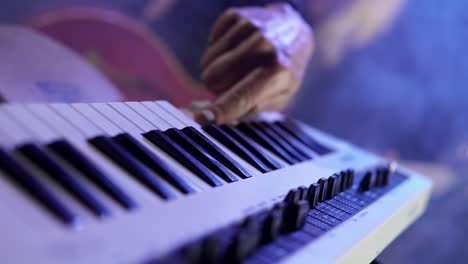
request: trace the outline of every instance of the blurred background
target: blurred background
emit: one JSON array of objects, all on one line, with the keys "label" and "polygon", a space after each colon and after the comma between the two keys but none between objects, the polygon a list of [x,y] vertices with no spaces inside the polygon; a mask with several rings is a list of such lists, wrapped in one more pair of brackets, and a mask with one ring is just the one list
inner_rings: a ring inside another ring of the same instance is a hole
[{"label": "blurred background", "polygon": [[334,66],[326,67],[314,61],[311,66],[304,86],[291,111],[297,118],[373,151],[399,159],[410,167],[431,177],[434,184],[434,193],[426,214],[385,250],[380,258],[383,263],[466,263],[468,259],[466,248],[468,241],[468,207],[465,203],[468,199],[468,88],[468,55],[465,49],[468,35],[468,1],[411,0],[405,2],[400,12],[388,28],[377,35],[365,45],[349,51]]},{"label": "blurred background", "polygon": [[[468,261],[468,253],[466,249],[468,229],[468,180],[466,173],[468,166],[468,56],[465,48],[468,41],[468,1],[406,0],[308,0],[299,2],[298,9],[314,28],[316,39],[316,52],[310,64],[301,90],[288,109],[291,115],[318,128],[372,151],[400,161],[404,164],[432,178],[434,182],[434,194],[426,214],[384,251],[380,258],[383,263],[462,263]],[[200,1],[150,0],[75,0],[71,1],[57,0],[14,0],[3,2],[0,11],[0,23],[19,23],[43,32],[79,52],[118,86],[127,99],[165,98],[179,105],[187,104],[187,96],[203,98],[209,97],[199,90],[199,60],[205,48],[210,26],[228,5],[248,5],[251,1],[208,1],[202,5]],[[175,93],[170,90],[153,91],[152,87],[184,87],[188,93]],[[72,8],[73,7],[99,7],[99,12]],[[93,48],[78,39],[94,40]],[[90,20],[95,24],[95,30],[89,30]],[[164,63],[153,66],[155,59]],[[67,101],[78,99],[67,95]]]}]

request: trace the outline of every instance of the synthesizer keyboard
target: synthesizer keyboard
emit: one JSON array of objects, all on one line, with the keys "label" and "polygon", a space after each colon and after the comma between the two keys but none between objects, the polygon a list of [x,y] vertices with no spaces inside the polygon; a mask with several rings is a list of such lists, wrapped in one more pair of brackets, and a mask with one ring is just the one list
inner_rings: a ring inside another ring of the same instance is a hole
[{"label": "synthesizer keyboard", "polygon": [[164,101],[144,102],[73,104],[0,104],[0,217],[0,260],[7,263],[369,263],[400,233],[417,219],[424,211],[430,194],[431,184],[426,178],[301,123],[278,114],[268,114],[234,125],[210,125],[202,127],[176,108]]}]

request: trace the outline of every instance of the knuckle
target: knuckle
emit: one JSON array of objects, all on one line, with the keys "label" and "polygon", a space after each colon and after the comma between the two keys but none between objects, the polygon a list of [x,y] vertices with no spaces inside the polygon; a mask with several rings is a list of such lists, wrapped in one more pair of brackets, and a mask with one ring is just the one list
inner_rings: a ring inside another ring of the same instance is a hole
[{"label": "knuckle", "polygon": [[239,89],[233,93],[233,98],[237,103],[237,107],[241,109],[244,108],[248,107],[251,100],[251,98],[250,93],[251,95],[250,89]]},{"label": "knuckle", "polygon": [[276,52],[270,57],[272,57],[270,67],[271,68],[273,73],[275,76],[281,72],[282,71],[284,67],[282,62],[281,55],[277,55],[279,54]]},{"label": "knuckle", "polygon": [[204,83],[209,84],[210,84],[211,79],[209,73],[205,71],[205,73],[204,71],[201,75],[201,79]]},{"label": "knuckle", "polygon": [[287,100],[294,95],[297,91],[298,90],[295,85],[292,86],[287,87],[287,89],[282,92],[281,95],[285,100]]},{"label": "knuckle", "polygon": [[260,105],[257,105],[253,106],[251,110],[250,109],[249,113],[252,114],[258,113],[265,110],[265,107]]},{"label": "knuckle", "polygon": [[242,16],[239,15],[237,18],[237,26],[243,30],[247,31],[252,30],[252,25],[250,21]]},{"label": "knuckle", "polygon": [[251,52],[259,56],[263,57],[264,60],[269,61],[275,61],[276,59],[276,52],[269,43],[258,43],[252,48]]},{"label": "knuckle", "polygon": [[285,76],[290,74],[290,69],[283,64],[279,62],[278,61],[278,65],[275,67],[275,71],[278,76]]},{"label": "knuckle", "polygon": [[253,33],[261,32],[260,29],[260,27],[251,20],[243,17],[242,19],[246,22],[246,25],[245,25],[248,30]]},{"label": "knuckle", "polygon": [[289,72],[289,69],[288,64],[289,66],[291,62],[288,56],[286,56],[282,51],[278,51],[278,49],[275,53],[275,57],[274,64],[275,69],[280,73]]},{"label": "knuckle", "polygon": [[223,16],[234,16],[238,15],[238,12],[236,8],[231,7],[229,8],[224,12]]},{"label": "knuckle", "polygon": [[220,123],[224,123],[229,122],[235,119],[236,119],[236,109],[233,105],[228,102],[224,103],[221,103],[216,105],[216,114],[218,119]]},{"label": "knuckle", "polygon": [[266,50],[272,50],[274,49],[274,45],[273,45],[272,41],[271,41],[261,32],[259,31],[256,33],[260,35],[259,46]]}]

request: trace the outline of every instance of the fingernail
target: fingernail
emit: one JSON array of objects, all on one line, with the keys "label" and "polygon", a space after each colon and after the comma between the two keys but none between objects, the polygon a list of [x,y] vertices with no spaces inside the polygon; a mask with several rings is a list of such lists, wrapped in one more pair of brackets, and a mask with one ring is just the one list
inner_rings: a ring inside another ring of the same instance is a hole
[{"label": "fingernail", "polygon": [[215,122],[216,118],[215,114],[211,110],[207,109],[203,109],[197,113],[195,118],[196,120],[197,121],[203,124],[210,124]]},{"label": "fingernail", "polygon": [[193,101],[191,105],[191,108],[194,110],[200,110],[209,106],[212,103],[208,100],[201,100],[199,101]]}]

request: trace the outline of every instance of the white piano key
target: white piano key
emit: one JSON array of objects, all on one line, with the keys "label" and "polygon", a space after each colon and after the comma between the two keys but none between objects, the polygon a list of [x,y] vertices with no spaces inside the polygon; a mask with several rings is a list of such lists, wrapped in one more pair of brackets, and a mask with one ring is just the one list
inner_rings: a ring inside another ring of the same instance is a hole
[{"label": "white piano key", "polygon": [[39,140],[48,142],[54,139],[56,135],[49,127],[33,116],[26,109],[23,105],[5,105],[3,109],[15,120],[29,131],[30,133],[35,135]]},{"label": "white piano key", "polygon": [[[130,108],[126,106],[126,108],[120,106],[121,114],[110,108],[101,107],[98,109],[105,108],[107,113],[108,117],[112,117],[111,121],[118,125],[123,132],[127,132],[130,134],[146,147],[149,149],[169,165],[172,170],[179,176],[189,183],[192,187],[198,191],[204,190],[210,187],[191,172],[186,169],[179,163],[170,156],[153,144],[145,139],[142,135],[142,131],[137,128],[137,125],[129,122],[131,116],[135,117],[135,113],[137,116],[138,114]],[[150,128],[147,123],[146,126],[151,130],[159,128],[151,124]],[[145,120],[140,116],[132,121],[135,122]],[[116,116],[120,116],[120,118],[115,118]],[[144,125],[140,125],[143,127]],[[128,120],[124,121],[121,120]]]},{"label": "white piano key", "polygon": [[116,134],[121,133],[121,129],[119,128],[113,123],[103,116],[95,109],[88,104],[84,103],[75,103],[70,105],[81,114],[89,120],[92,121],[93,124],[98,127],[107,134],[111,136],[118,135]]},{"label": "white piano key", "polygon": [[71,125],[71,124],[67,122],[63,122],[63,117],[53,110],[49,105],[43,104],[28,104],[24,106],[29,110],[31,114],[45,123],[58,135],[64,134],[74,138],[84,138],[84,134],[76,128]]},{"label": "white piano key", "polygon": [[[201,130],[200,125],[187,116],[182,112],[178,110],[172,105],[165,101],[157,101],[152,103],[155,104],[159,107],[157,108],[153,106],[154,111],[156,111],[159,115],[163,116],[178,126],[182,126],[183,127],[188,126],[192,126],[196,128]],[[255,147],[260,149],[282,166],[288,166],[288,164],[276,155],[259,144],[252,140],[250,140]],[[247,136],[247,138],[251,138]],[[257,171],[256,169],[253,170]]]},{"label": "white piano key", "polygon": [[143,105],[166,122],[172,127],[176,128],[181,129],[185,127],[185,124],[180,121],[160,107],[159,105],[154,102],[146,101],[148,102],[142,102]]},{"label": "white piano key", "polygon": [[[26,143],[35,143],[39,145],[45,141],[52,140],[57,137],[57,134],[41,121],[34,116],[22,105],[16,105],[16,108],[10,108],[10,110],[16,113],[21,113],[22,122],[18,125],[11,119],[12,118],[17,116],[15,115],[9,119],[2,119],[1,117],[4,113],[0,111],[0,120],[7,122],[1,134],[3,134],[11,139],[16,137],[15,141],[10,141],[10,148]],[[81,219],[81,222],[85,221],[85,222],[94,217],[82,204],[71,197],[71,194],[60,186],[40,169],[29,160],[18,153],[13,149],[11,149],[11,153],[19,163],[35,177],[40,182],[46,186],[48,190],[58,198],[61,202]],[[42,131],[47,131],[47,135],[45,138],[41,132]],[[51,217],[48,212],[44,211],[47,218]],[[36,126],[41,128],[41,130],[36,129]],[[30,131],[34,131],[34,133],[26,133]],[[30,121],[26,123],[23,121]]]},{"label": "white piano key", "polygon": [[129,133],[132,134],[138,134],[142,133],[142,129],[138,127],[133,124],[126,118],[120,114],[110,106],[108,104],[104,103],[91,103],[93,104],[89,104],[102,115],[117,126],[121,128],[125,128],[124,130]]},{"label": "white piano key", "polygon": [[190,117],[178,109],[176,108],[171,104],[166,101],[156,101],[155,103],[168,113],[178,120],[182,123],[186,124],[187,126],[191,126],[196,128],[200,128],[200,124],[196,122]]},{"label": "white piano key", "polygon": [[[113,136],[121,133],[126,131],[119,128],[116,124],[122,124],[121,120],[126,117],[120,114],[113,109],[115,107],[107,108],[97,103],[98,107],[95,108],[101,109],[105,109],[106,116],[103,116],[102,113],[97,110],[93,112],[88,111],[88,119],[92,122],[97,126],[103,126],[103,130],[107,130],[107,127],[113,127],[112,129],[114,134],[110,134]],[[178,197],[184,195],[179,191],[173,187],[162,178],[158,177],[162,181],[165,188],[169,189],[172,193],[176,193]],[[83,108],[86,108],[86,106],[82,104],[76,104],[75,107],[78,112]],[[141,134],[138,134],[133,136],[136,140],[141,141],[139,138]],[[117,105],[123,103],[115,103],[117,108],[121,108]],[[146,191],[151,192],[146,186]],[[115,117],[120,115],[120,119]],[[135,176],[131,175],[132,178],[135,178]],[[142,118],[139,115],[138,118]],[[119,119],[116,121],[114,120]],[[102,121],[107,120],[104,122]]]},{"label": "white piano key", "polygon": [[[112,181],[128,195],[137,202],[140,207],[144,207],[150,205],[160,203],[159,199],[144,189],[134,178],[97,150],[86,142],[89,137],[106,134],[101,129],[74,108],[67,104],[54,104],[50,105],[53,110],[48,114],[54,122],[53,126],[59,128],[63,127],[68,129],[58,130],[56,139],[60,139],[65,138],[97,166],[97,168],[103,171],[106,175]],[[110,209],[111,213],[116,214],[116,212],[121,211],[121,207],[99,188],[93,184],[76,170],[64,162],[63,165],[75,174],[80,175],[79,179],[87,185],[93,193],[97,195],[99,199],[105,201],[105,206]],[[84,133],[82,128],[78,131],[79,127],[88,129],[92,133]],[[65,110],[62,117],[59,114],[59,110]],[[65,118],[70,116],[72,119]],[[83,109],[85,104],[82,104]],[[67,131],[74,130],[74,132]],[[102,119],[97,120],[102,121]]]},{"label": "white piano key", "polygon": [[[149,145],[151,149],[157,149],[159,154],[164,156],[171,160],[172,168],[176,167],[177,169],[182,170],[178,175],[198,186],[196,187],[203,190],[211,187],[184,167],[177,161],[156,146],[152,143],[147,140],[143,137],[145,144]],[[161,119],[151,112],[148,113],[148,109],[144,107],[134,107],[128,110],[139,115],[144,118],[148,121],[151,120],[151,123],[156,127],[163,127],[167,129],[171,127]],[[224,182],[221,178],[219,179]],[[157,118],[152,118],[155,117]]]},{"label": "white piano key", "polygon": [[[103,103],[92,103],[93,107],[89,104],[75,103],[73,106],[74,111],[87,117],[86,118],[92,125],[100,127],[103,131],[102,135],[114,136],[123,132],[128,132],[121,129],[120,126],[123,123],[132,125],[127,120],[112,108]],[[141,184],[135,177],[119,166],[112,160],[93,147],[89,146],[92,150],[94,155],[100,156],[100,158],[106,160],[104,167],[105,169],[118,170],[121,175],[125,175],[125,177],[118,180],[125,181],[128,183],[118,185],[126,187],[129,186],[132,188],[125,188],[131,190],[131,192],[126,191],[131,197],[136,195],[141,197],[137,201],[141,207],[163,202],[162,200],[153,193],[146,187]],[[170,189],[174,194],[175,192],[179,197],[181,194],[171,186],[164,182],[166,188]],[[128,129],[133,131],[128,133],[133,133],[140,130],[134,126]],[[142,199],[144,202],[142,206],[140,202]],[[105,114],[105,115],[100,111],[101,109]]]},{"label": "white piano key", "polygon": [[140,128],[143,132],[147,132],[155,129],[154,125],[149,122],[141,116],[135,112],[124,103],[111,103],[107,104],[109,105],[122,115],[126,117],[126,119],[130,121],[132,123]]},{"label": "white piano key", "polygon": [[24,191],[16,186],[12,181],[6,179],[9,177],[0,170],[0,204],[3,211],[8,213],[2,213],[2,226],[7,227],[2,232],[2,237],[8,237],[10,232],[12,237],[18,236],[21,237],[20,240],[24,241],[24,236],[19,236],[18,231],[33,234],[41,233],[37,231],[37,226],[41,226],[41,230],[47,230],[47,235],[51,235],[57,233],[58,229],[62,229],[62,226],[54,219],[52,215],[43,208]]},{"label": "white piano key", "polygon": [[[155,102],[151,102],[147,101],[148,102],[143,102],[141,103],[156,115],[158,116],[172,127],[179,129],[183,129],[186,125],[178,119],[165,110]],[[219,177],[218,177],[222,182],[226,182],[224,180]],[[216,172],[212,174],[216,175]]]},{"label": "white piano key", "polygon": [[[160,117],[153,112],[148,109],[152,108],[160,113],[164,114],[164,112],[161,112],[161,107],[154,106],[154,102],[144,102],[142,103],[132,103],[130,104],[135,111],[141,113],[139,114],[145,117],[149,117],[146,119],[151,122],[160,127],[163,126],[163,130],[173,127]],[[233,158],[245,169],[252,175],[258,175],[260,172],[242,159],[221,144],[219,142],[203,131],[199,125],[194,126],[198,131],[210,140],[220,148],[228,155]],[[172,118],[171,119],[173,123],[179,124],[179,129],[193,125],[189,122],[187,122],[187,118],[180,120],[171,115],[166,111]],[[167,109],[172,109],[171,111],[175,112],[177,109],[173,107],[169,108]],[[147,107],[141,107],[146,104]],[[167,103],[162,105],[168,105]]]},{"label": "white piano key", "polygon": [[[4,147],[8,148],[12,145],[13,145],[15,140],[7,133],[6,134],[7,129],[4,128],[6,127],[0,126],[0,139],[1,139],[0,143],[0,147]],[[0,109],[0,122],[2,122],[2,124],[6,124],[10,125],[8,123],[4,123],[2,120],[1,116],[2,114]],[[16,140],[19,142],[19,141],[17,138]]]},{"label": "white piano key", "polygon": [[[51,178],[31,161],[27,159],[21,155],[15,154],[14,156],[19,163],[24,167],[40,182],[44,185],[49,192],[56,196],[59,201],[67,208],[78,217],[79,224],[76,228],[80,229],[91,222],[96,220],[95,216],[85,207],[78,201],[74,198],[70,192],[59,186],[57,182]],[[48,212],[44,210],[47,215],[47,218],[52,218],[53,216]],[[106,208],[111,208],[106,205],[108,204],[103,203]],[[82,183],[84,181],[77,179]],[[35,200],[33,203],[37,203]],[[100,201],[103,199],[99,199]]]},{"label": "white piano key", "polygon": [[26,131],[16,122],[0,107],[0,125],[0,134],[2,138],[0,144],[6,147],[12,147],[15,145],[22,143],[31,139],[31,135],[27,135],[29,131]]},{"label": "white piano key", "polygon": [[49,106],[60,115],[83,134],[88,138],[96,136],[102,134],[102,131],[97,127],[91,123],[84,117],[77,112],[68,104],[54,103]]},{"label": "white piano key", "polygon": [[125,104],[127,105],[142,116],[144,118],[151,123],[157,128],[158,128],[163,131],[173,127],[173,126],[168,125],[170,124],[168,123],[160,117],[151,111],[141,103],[139,102],[126,102]]},{"label": "white piano key", "polygon": [[[160,112],[160,113],[164,113],[161,111],[165,111],[165,112],[170,115],[180,123],[182,123],[182,125],[179,129],[186,127],[191,126],[198,130],[208,138],[210,138],[201,130],[199,125],[194,127],[192,124],[194,122],[189,122],[181,113],[177,114],[174,113],[176,112],[180,112],[174,107],[167,107],[168,103],[167,102],[161,106],[159,106]],[[220,145],[213,141],[216,145],[222,149],[225,153],[230,153],[225,151],[224,147]],[[243,167],[245,168],[243,163],[237,159],[238,163]],[[236,173],[232,172],[232,173],[236,178],[240,179],[237,175]],[[152,116],[151,114],[147,114],[150,118],[147,119],[150,120]],[[166,104],[166,110],[162,107]],[[172,114],[168,111],[167,110],[168,109],[173,112]],[[153,122],[159,119],[159,116],[158,118],[153,120]],[[159,101],[155,103],[161,102],[164,103],[165,101]],[[230,157],[234,157],[235,160],[237,158],[231,155],[230,156]],[[229,170],[226,166],[222,165],[228,170]],[[145,115],[142,113],[140,113],[141,116]],[[220,178],[224,183],[224,180],[219,177],[217,178]],[[216,175],[218,174],[214,173],[212,174]],[[249,173],[253,175],[255,174],[251,173]]]}]

